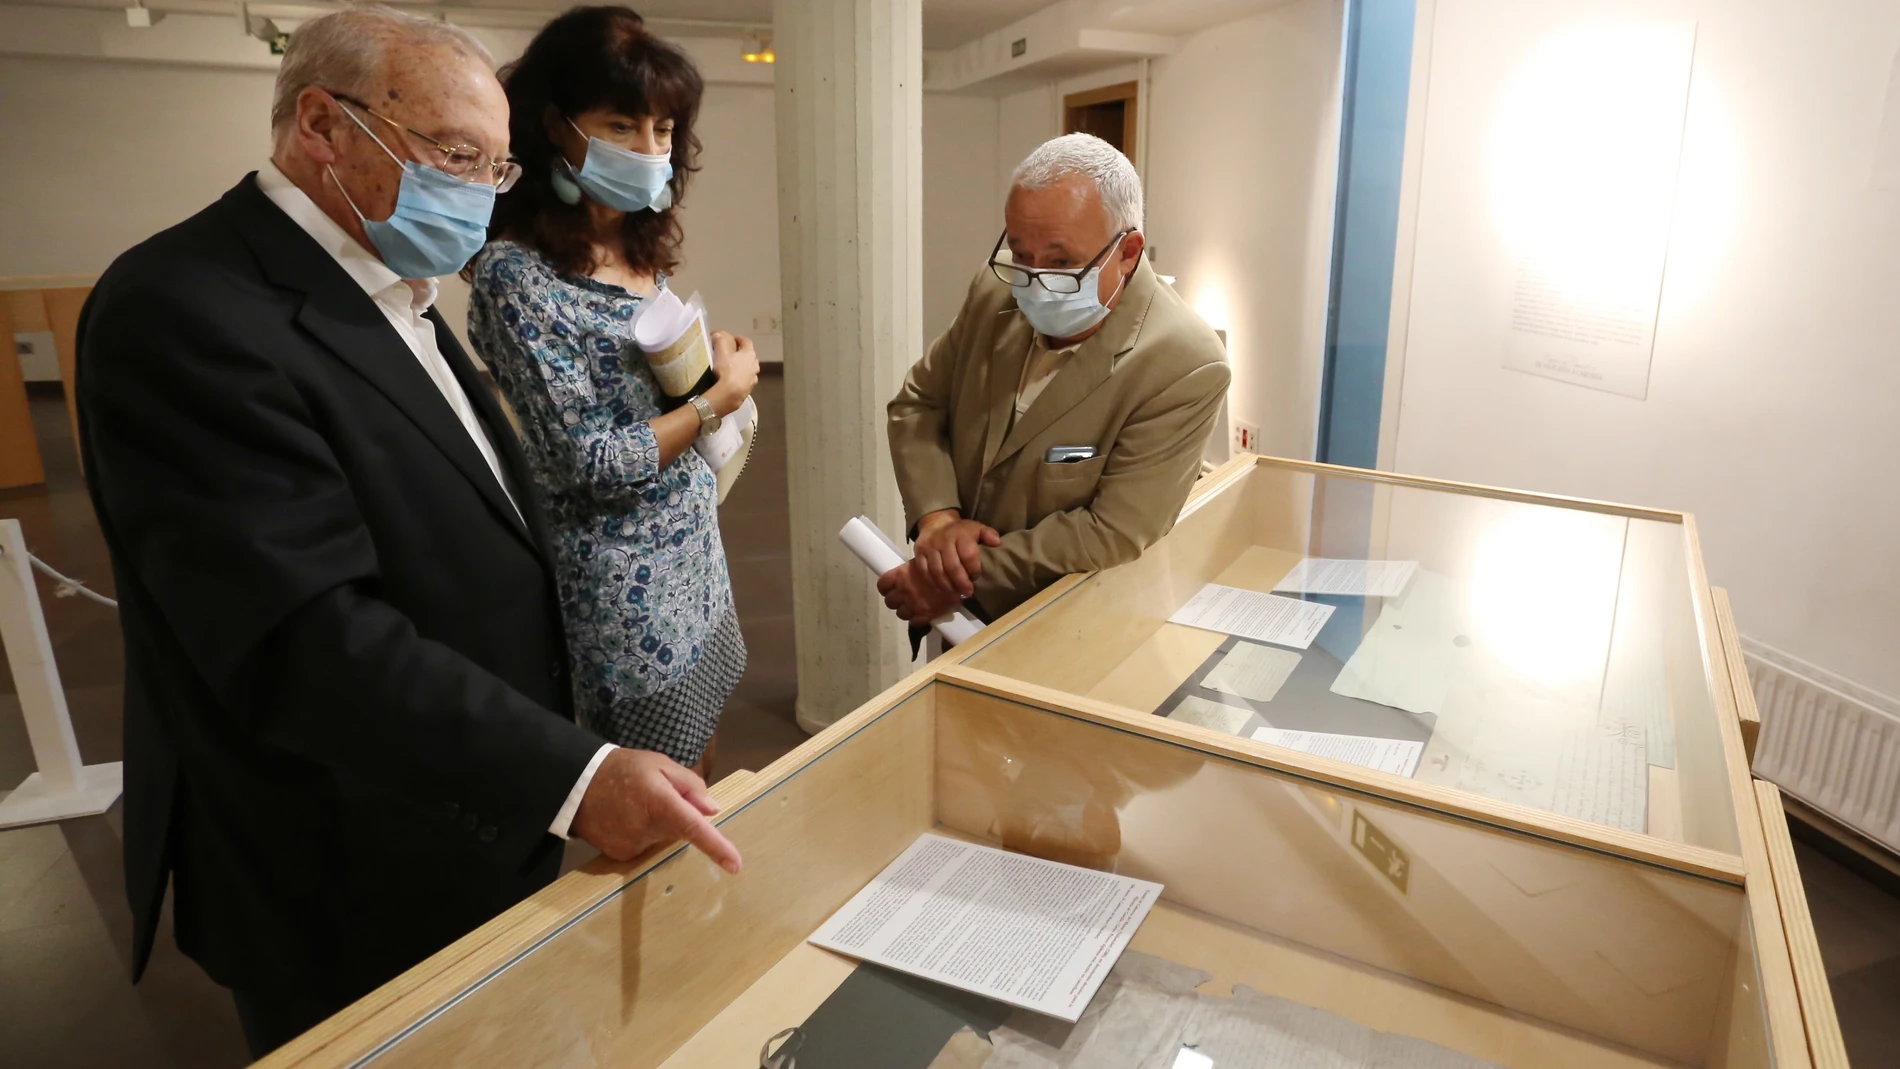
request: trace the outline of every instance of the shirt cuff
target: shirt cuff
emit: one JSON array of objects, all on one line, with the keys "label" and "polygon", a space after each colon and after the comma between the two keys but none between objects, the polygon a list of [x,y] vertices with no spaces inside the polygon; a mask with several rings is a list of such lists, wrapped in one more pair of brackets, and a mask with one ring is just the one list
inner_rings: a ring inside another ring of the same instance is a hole
[{"label": "shirt cuff", "polygon": [[584,769],[555,816],[549,828],[550,833],[564,840],[569,838],[570,827],[583,797],[599,767],[609,753],[616,748],[614,744],[608,742],[598,749]]}]

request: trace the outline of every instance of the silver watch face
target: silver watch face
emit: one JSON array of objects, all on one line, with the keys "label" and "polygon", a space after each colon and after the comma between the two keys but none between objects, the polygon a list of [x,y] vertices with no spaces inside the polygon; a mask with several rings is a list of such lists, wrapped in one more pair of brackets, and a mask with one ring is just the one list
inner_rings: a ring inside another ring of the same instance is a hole
[{"label": "silver watch face", "polygon": [[723,419],[703,396],[695,396],[691,400],[700,417],[700,436],[715,433],[722,427]]}]

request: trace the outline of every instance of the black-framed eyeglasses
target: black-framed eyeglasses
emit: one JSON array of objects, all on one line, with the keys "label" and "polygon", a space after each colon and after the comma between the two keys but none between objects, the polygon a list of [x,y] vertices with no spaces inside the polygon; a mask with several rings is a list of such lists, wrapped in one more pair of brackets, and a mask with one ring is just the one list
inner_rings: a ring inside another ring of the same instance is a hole
[{"label": "black-framed eyeglasses", "polygon": [[440,162],[421,161],[461,180],[494,186],[498,194],[507,192],[519,179],[522,173],[520,164],[511,160],[495,161],[481,149],[471,145],[448,145],[382,114],[375,109],[349,95],[325,89],[337,101],[351,106],[429,144],[440,157]]},{"label": "black-framed eyeglasses", "polygon": [[1013,288],[1026,288],[1036,281],[1051,293],[1072,294],[1080,291],[1084,277],[1100,263],[1133,229],[1118,232],[1089,262],[1079,269],[1031,269],[997,261],[1007,239],[1007,229],[1000,235],[988,262],[997,278]]}]

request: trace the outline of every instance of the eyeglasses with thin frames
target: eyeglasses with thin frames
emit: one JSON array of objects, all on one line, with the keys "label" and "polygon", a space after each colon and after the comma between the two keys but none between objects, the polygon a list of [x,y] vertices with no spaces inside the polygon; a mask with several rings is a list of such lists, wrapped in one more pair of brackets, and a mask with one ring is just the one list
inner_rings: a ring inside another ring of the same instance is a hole
[{"label": "eyeglasses with thin frames", "polygon": [[510,160],[495,162],[483,150],[471,145],[448,145],[382,114],[375,109],[351,96],[330,90],[324,90],[340,103],[347,104],[429,144],[441,156],[441,162],[429,164],[458,179],[494,186],[498,194],[507,192],[520,178],[522,171],[520,164]]},{"label": "eyeglasses with thin frames", "polygon": [[999,238],[988,261],[993,273],[1006,284],[1014,288],[1026,288],[1034,282],[1038,282],[1051,293],[1072,294],[1080,291],[1084,277],[1102,261],[1133,229],[1118,232],[1086,265],[1078,269],[1037,269],[1023,268],[1010,263],[1001,263],[997,259],[1007,239],[1007,229]]}]

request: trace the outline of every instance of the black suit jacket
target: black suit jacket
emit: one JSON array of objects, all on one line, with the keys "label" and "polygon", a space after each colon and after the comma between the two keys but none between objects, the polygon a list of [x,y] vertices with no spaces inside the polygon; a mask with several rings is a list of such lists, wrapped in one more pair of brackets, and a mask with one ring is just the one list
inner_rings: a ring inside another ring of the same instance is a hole
[{"label": "black suit jacket", "polygon": [[211,207],[122,255],[101,278],[81,315],[77,373],[79,420],[93,501],[113,559],[126,649],[125,852],[138,976],[148,958],[169,873],[174,885],[177,941],[222,985],[345,1005],[534,891],[557,874],[561,845],[546,829],[601,741],[573,724],[557,595],[545,533],[516,438],[451,333],[436,320],[438,342],[510,472],[525,525],[447,402],[368,295],[248,177]]}]

